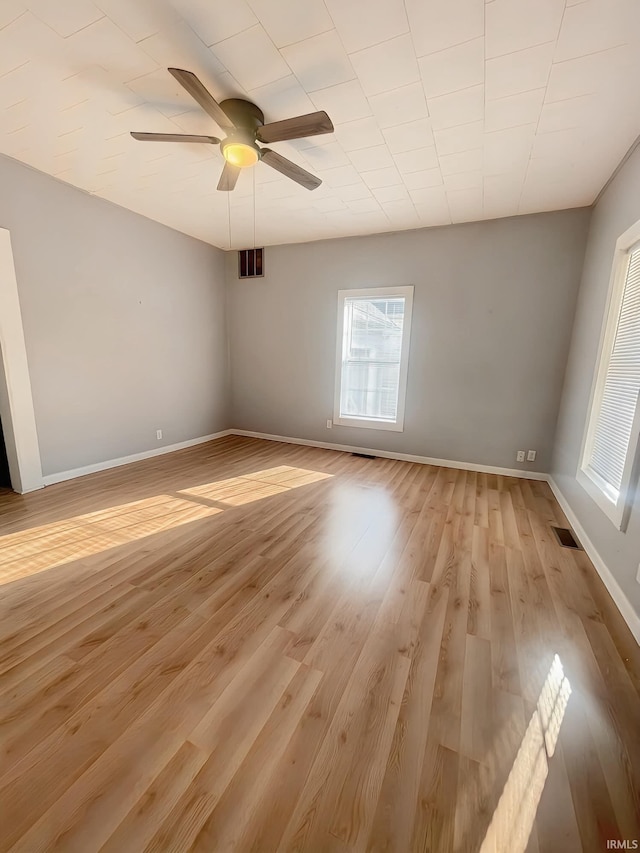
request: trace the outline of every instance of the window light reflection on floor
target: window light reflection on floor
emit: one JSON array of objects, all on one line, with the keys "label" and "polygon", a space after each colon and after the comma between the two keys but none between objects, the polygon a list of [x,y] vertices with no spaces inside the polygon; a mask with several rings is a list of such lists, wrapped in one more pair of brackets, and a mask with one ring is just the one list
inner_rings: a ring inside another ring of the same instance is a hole
[{"label": "window light reflection on floor", "polygon": [[524,853],[532,830],[537,810],[549,769],[548,761],[553,756],[562,723],[571,692],[570,684],[564,673],[560,659],[556,653],[540,694],[537,705],[526,731],[506,782],[479,853]]}]

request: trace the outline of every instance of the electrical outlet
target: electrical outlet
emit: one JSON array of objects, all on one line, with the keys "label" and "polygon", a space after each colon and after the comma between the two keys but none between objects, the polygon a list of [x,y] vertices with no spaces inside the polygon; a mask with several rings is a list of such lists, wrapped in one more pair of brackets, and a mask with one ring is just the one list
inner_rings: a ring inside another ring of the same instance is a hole
[{"label": "electrical outlet", "polygon": [[162,430],[160,429],[159,428],[156,432],[157,441],[162,439]]},{"label": "electrical outlet", "polygon": [[331,419],[327,419],[326,424],[327,429],[332,429],[333,423]]},{"label": "electrical outlet", "polygon": [[533,462],[536,458],[536,451],[534,450],[529,450],[527,453],[527,461]]},{"label": "electrical outlet", "polygon": [[525,451],[523,450],[519,450],[521,451],[517,451],[517,453],[516,458],[517,462],[524,462],[525,460]]}]

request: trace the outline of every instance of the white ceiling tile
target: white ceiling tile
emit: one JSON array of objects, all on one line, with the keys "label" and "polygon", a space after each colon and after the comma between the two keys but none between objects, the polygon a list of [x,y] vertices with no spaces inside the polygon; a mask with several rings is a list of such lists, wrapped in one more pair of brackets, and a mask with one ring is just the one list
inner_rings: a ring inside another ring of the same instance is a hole
[{"label": "white ceiling tile", "polygon": [[228,97],[229,95],[223,84],[224,75],[229,76],[223,65],[197,36],[188,24],[182,20],[138,42],[138,49],[153,59],[164,71],[169,67],[185,68],[196,74],[209,89],[215,97]]},{"label": "white ceiling tile", "polygon": [[434,187],[436,188],[417,190],[411,195],[416,196],[415,206],[423,225],[430,226],[449,224],[451,221],[446,193],[443,187]]},{"label": "white ceiling tile", "polygon": [[526,124],[535,123],[540,115],[545,95],[545,89],[541,88],[506,97],[487,101],[485,115],[485,128],[488,132],[506,129]]},{"label": "white ceiling tile", "polygon": [[535,134],[535,124],[531,124],[493,132],[486,134],[484,142],[484,166],[486,174],[495,174],[518,169],[525,169],[530,156]]},{"label": "white ceiling tile", "polygon": [[369,0],[324,0],[348,53],[354,52],[408,32],[409,28],[403,0],[386,0],[382,3],[377,3],[374,8]]},{"label": "white ceiling tile", "polygon": [[323,172],[323,179],[327,182],[328,186],[334,188],[346,186],[353,184],[362,184],[362,177],[352,165],[329,169]]},{"label": "white ceiling tile", "polygon": [[518,211],[519,202],[524,180],[524,173],[520,171],[511,173],[506,171],[500,174],[485,176],[483,193],[484,197],[484,208],[487,215],[498,216],[515,215]]},{"label": "white ceiling tile", "polygon": [[545,102],[553,102],[609,90],[613,96],[619,96],[619,86],[622,80],[629,79],[631,75],[637,74],[640,51],[628,45],[577,58],[556,63],[552,67],[546,94]]},{"label": "white ceiling tile", "polygon": [[446,94],[480,84],[484,81],[484,42],[483,38],[479,38],[424,57],[418,60],[425,91],[428,100]]},{"label": "white ceiling tile", "polygon": [[29,10],[61,36],[65,38],[97,21],[104,16],[104,12],[99,9],[89,0],[67,0],[63,3],[56,3],[49,0],[29,0]]},{"label": "white ceiling tile", "polygon": [[[349,158],[345,153],[341,146],[336,141],[327,145],[306,148],[303,153],[304,157],[312,168],[321,170],[334,168],[342,166],[349,166],[350,162]],[[276,148],[281,147],[276,144]]]},{"label": "white ceiling tile", "polygon": [[584,138],[579,128],[567,128],[552,132],[542,133],[538,133],[532,142],[531,152],[531,156],[535,158],[552,158],[567,151],[571,151],[575,154],[585,143]]},{"label": "white ceiling tile", "polygon": [[408,34],[386,41],[380,44],[351,54],[350,57],[366,96],[372,96],[412,84],[420,81],[420,74],[414,53],[411,38]]},{"label": "white ceiling tile", "polygon": [[371,115],[370,107],[358,81],[354,80],[312,93],[312,100],[317,110],[325,109],[335,125],[354,121]]},{"label": "white ceiling tile", "polygon": [[[60,38],[45,24],[29,12],[25,13],[6,25],[0,32],[0,77],[11,72],[30,61],[30,56],[35,55],[41,60],[46,60],[48,66],[51,61],[57,66],[63,53],[62,46],[65,42]],[[30,64],[30,75],[35,92],[38,84],[34,78],[35,64]],[[42,78],[50,75],[42,73]],[[60,77],[68,76],[60,73]],[[68,71],[69,76],[74,71]]]},{"label": "white ceiling tile", "polygon": [[384,129],[383,133],[390,151],[395,155],[406,151],[410,151],[414,149],[427,147],[434,144],[433,135],[429,119],[422,119],[391,128]]},{"label": "white ceiling tile", "polygon": [[233,0],[233,2],[215,2],[215,6],[210,0],[172,0],[172,4],[203,41],[205,45],[210,46],[233,36],[256,25],[258,20],[244,0]]},{"label": "white ceiling tile", "polygon": [[134,41],[139,42],[163,30],[176,25],[180,20],[177,12],[170,6],[163,4],[144,2],[131,2],[131,0],[96,0],[96,5],[122,30]]},{"label": "white ceiling tile", "polygon": [[74,61],[94,65],[101,65],[113,78],[125,83],[156,70],[158,65],[151,57],[138,48],[137,44],[130,38],[108,18],[103,17],[96,22],[71,35],[65,39],[65,49],[69,58],[73,57]]},{"label": "white ceiling tile", "polygon": [[300,0],[248,0],[249,4],[276,46],[280,48],[306,39],[332,29],[334,25],[323,0],[304,0],[304,12],[300,7]]},{"label": "white ceiling tile", "polygon": [[244,88],[250,90],[267,84],[290,74],[290,69],[261,26],[257,25],[214,45],[212,51]]},{"label": "white ceiling tile", "polygon": [[443,178],[440,168],[433,168],[415,172],[407,173],[403,175],[404,184],[410,192],[410,194],[417,190],[439,186],[443,185]]},{"label": "white ceiling tile", "polygon": [[549,78],[555,45],[552,42],[487,60],[485,83],[487,100],[500,98],[545,87]]},{"label": "white ceiling tile", "polygon": [[396,166],[403,175],[427,169],[437,168],[439,164],[438,156],[435,146],[419,148],[406,152],[393,154]]},{"label": "white ceiling tile", "polygon": [[483,187],[483,171],[474,171],[472,172],[462,172],[444,176],[444,185],[447,190],[467,189]]},{"label": "white ceiling tile", "polygon": [[410,227],[418,227],[420,223],[418,214],[416,210],[415,206],[409,197],[405,200],[394,200],[385,202],[381,205],[384,212],[394,226],[399,225]]},{"label": "white ceiling tile", "polygon": [[335,194],[344,201],[352,201],[371,197],[372,195],[371,190],[366,186],[362,180],[357,180],[359,182],[336,187]]},{"label": "white ceiling tile", "polygon": [[486,6],[486,51],[487,59],[518,51],[548,42],[555,42],[558,36],[565,5],[564,0],[494,0]]},{"label": "white ceiling tile", "polygon": [[351,161],[357,170],[361,172],[396,166],[394,161],[386,145],[380,145],[351,151],[349,154]]},{"label": "white ceiling tile", "polygon": [[479,121],[468,124],[440,130],[434,130],[435,145],[439,155],[445,155],[478,148],[482,147],[484,131],[484,121]]},{"label": "white ceiling tile", "polygon": [[380,211],[380,206],[376,199],[372,198],[367,199],[355,200],[346,202],[349,209],[355,213],[365,213],[375,211]]},{"label": "white ceiling tile", "polygon": [[153,106],[167,116],[178,115],[193,109],[196,105],[185,91],[165,69],[158,69],[153,72],[134,79],[127,84],[127,88],[139,96],[141,101]]},{"label": "white ceiling tile", "polygon": [[586,126],[594,116],[601,117],[605,106],[598,95],[583,95],[578,97],[556,102],[542,104],[537,130],[539,134],[548,133],[569,128]]},{"label": "white ceiling tile", "polygon": [[341,199],[328,197],[323,199],[313,200],[313,207],[318,210],[327,213],[347,209],[347,205]]},{"label": "white ceiling tile", "polygon": [[335,126],[335,139],[339,141],[345,151],[350,151],[382,144],[386,142],[375,119],[371,117],[367,117]]},{"label": "white ceiling tile", "polygon": [[282,49],[282,55],[304,88],[309,92],[327,88],[354,79],[356,74],[335,29]]},{"label": "white ceiling tile", "polygon": [[266,123],[312,112],[316,109],[313,103],[294,75],[289,75],[266,85],[252,90],[248,93],[251,100],[261,108],[265,116]]},{"label": "white ceiling tile", "polygon": [[484,210],[483,203],[483,192],[482,188],[466,188],[468,189],[447,190],[447,199],[449,208],[451,215],[452,222],[463,222],[481,219]]},{"label": "white ceiling tile", "polygon": [[14,21],[24,13],[27,8],[25,0],[4,0],[0,5],[0,29],[2,29]]},{"label": "white ceiling tile", "polygon": [[428,109],[433,129],[443,129],[482,120],[484,116],[485,104],[484,85],[480,84],[462,90],[428,100]]},{"label": "white ceiling tile", "polygon": [[484,32],[485,5],[483,0],[418,0],[406,0],[407,12],[417,55],[422,56],[442,50],[482,36]]},{"label": "white ceiling tile", "polygon": [[640,33],[640,4],[634,0],[588,0],[586,2],[567,8],[564,15],[554,58],[555,62],[572,59],[629,43],[631,35]]},{"label": "white ceiling tile", "polygon": [[373,188],[372,192],[376,199],[383,205],[395,201],[402,201],[406,203],[412,203],[405,185],[399,184],[390,186],[377,188]]},{"label": "white ceiling tile", "polygon": [[452,175],[459,172],[468,172],[478,170],[483,168],[483,153],[482,149],[478,149],[449,155],[444,155],[439,158],[441,168],[443,176]]},{"label": "white ceiling tile", "polygon": [[393,166],[390,167],[378,169],[361,173],[362,179],[370,189],[397,185],[403,182],[397,169]]},{"label": "white ceiling tile", "polygon": [[422,118],[427,118],[429,114],[422,81],[410,85],[401,87],[391,91],[368,97],[371,109],[379,127],[387,128]]}]

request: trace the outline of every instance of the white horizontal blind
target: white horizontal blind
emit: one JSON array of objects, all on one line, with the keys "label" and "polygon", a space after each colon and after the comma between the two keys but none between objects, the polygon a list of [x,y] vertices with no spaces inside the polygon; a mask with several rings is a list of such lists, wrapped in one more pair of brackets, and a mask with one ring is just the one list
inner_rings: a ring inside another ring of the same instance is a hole
[{"label": "white horizontal blind", "polygon": [[400,296],[370,298],[347,297],[344,302],[344,312],[340,396],[340,417],[362,418],[393,422],[397,420],[401,359],[405,312],[405,298]]},{"label": "white horizontal blind", "polygon": [[594,430],[588,467],[604,482],[609,497],[615,502],[619,498],[625,468],[640,389],[640,246],[636,246],[630,253],[616,333],[606,373]]}]

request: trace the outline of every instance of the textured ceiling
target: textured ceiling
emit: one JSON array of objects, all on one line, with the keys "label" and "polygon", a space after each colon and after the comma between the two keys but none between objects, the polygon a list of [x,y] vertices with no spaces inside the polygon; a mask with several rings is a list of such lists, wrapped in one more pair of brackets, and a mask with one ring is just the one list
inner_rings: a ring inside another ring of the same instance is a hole
[{"label": "textured ceiling", "polygon": [[[268,244],[388,231],[589,205],[640,131],[640,0],[359,0],[0,0],[0,151],[89,192],[221,247],[253,244]],[[234,194],[218,193],[215,188],[223,161],[218,148],[200,145],[136,143],[128,130],[220,134],[217,128],[166,71],[168,65],[194,70],[217,98],[246,97],[260,105],[268,122],[324,108],[333,119],[336,134],[271,147],[323,178],[322,187],[309,193],[263,164],[243,172]]]}]

